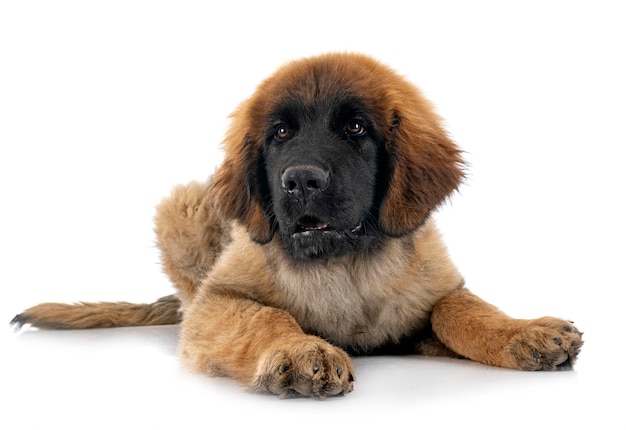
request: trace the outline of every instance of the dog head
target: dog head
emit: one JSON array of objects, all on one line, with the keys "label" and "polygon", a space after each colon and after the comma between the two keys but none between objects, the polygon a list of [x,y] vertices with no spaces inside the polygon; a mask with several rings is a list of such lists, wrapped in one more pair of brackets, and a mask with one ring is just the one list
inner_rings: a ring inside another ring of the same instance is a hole
[{"label": "dog head", "polygon": [[233,113],[231,125],[224,142],[225,159],[212,178],[211,189],[221,216],[237,220],[247,228],[251,238],[260,243],[267,243],[277,234],[287,252],[296,259],[326,258],[374,247],[386,236],[399,237],[417,229],[446,197],[457,188],[463,177],[461,152],[449,138],[432,108],[416,88],[389,68],[370,58],[359,54],[327,54],[288,63],[261,84],[255,93]]}]

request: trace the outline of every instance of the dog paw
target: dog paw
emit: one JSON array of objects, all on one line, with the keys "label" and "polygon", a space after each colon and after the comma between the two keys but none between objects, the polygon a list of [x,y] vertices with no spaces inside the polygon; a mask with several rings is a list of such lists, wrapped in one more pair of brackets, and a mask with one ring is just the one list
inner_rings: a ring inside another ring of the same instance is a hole
[{"label": "dog paw", "polygon": [[512,337],[508,347],[509,352],[517,367],[523,370],[568,370],[572,368],[583,344],[582,334],[571,322],[551,317],[544,317],[538,319],[526,321]]},{"label": "dog paw", "polygon": [[256,387],[263,391],[268,391],[278,395],[282,398],[302,396],[323,399],[327,397],[348,393],[353,390],[354,380],[354,370],[349,356],[342,350],[314,336],[307,336],[304,340],[289,344],[283,348],[274,352],[263,361],[261,374],[257,378]]}]

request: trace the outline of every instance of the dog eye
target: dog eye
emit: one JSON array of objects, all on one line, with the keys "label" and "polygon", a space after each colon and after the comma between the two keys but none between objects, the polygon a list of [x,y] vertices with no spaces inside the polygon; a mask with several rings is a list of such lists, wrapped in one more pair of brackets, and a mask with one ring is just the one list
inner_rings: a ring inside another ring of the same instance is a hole
[{"label": "dog eye", "polygon": [[350,120],[346,123],[345,129],[346,133],[353,136],[359,136],[365,133],[365,126],[362,120],[354,118]]},{"label": "dog eye", "polygon": [[289,128],[284,124],[278,124],[275,129],[275,138],[280,141],[283,141],[289,138],[291,134]]}]

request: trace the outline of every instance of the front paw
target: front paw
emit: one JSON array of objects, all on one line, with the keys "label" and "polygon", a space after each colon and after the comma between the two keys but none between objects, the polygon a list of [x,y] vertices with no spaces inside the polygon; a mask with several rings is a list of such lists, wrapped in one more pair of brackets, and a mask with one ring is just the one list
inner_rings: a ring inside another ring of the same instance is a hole
[{"label": "front paw", "polygon": [[524,321],[517,331],[512,337],[508,345],[508,352],[517,368],[524,370],[568,370],[572,368],[583,344],[582,334],[571,322],[551,317],[545,317],[533,320]]},{"label": "front paw", "polygon": [[262,359],[261,371],[257,378],[256,388],[262,391],[268,391],[278,395],[283,398],[298,396],[312,397],[323,399],[327,397],[352,392],[354,383],[354,370],[349,356],[342,350],[315,336],[307,336],[301,340],[285,344],[279,349]]}]

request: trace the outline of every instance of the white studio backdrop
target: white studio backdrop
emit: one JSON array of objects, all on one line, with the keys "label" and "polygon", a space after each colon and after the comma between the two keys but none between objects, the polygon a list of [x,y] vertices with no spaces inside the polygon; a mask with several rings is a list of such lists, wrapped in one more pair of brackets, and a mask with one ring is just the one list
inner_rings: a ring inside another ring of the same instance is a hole
[{"label": "white studio backdrop", "polygon": [[[4,291],[0,315],[7,324],[2,367],[7,373],[5,391],[36,394],[45,388],[49,414],[56,407],[55,392],[74,403],[85,396],[99,397],[78,382],[90,377],[92,369],[115,364],[115,374],[124,374],[126,363],[144,366],[170,384],[177,397],[171,415],[187,404],[178,384],[190,377],[175,364],[176,331],[148,331],[141,348],[127,331],[16,335],[8,330],[8,321],[25,307],[43,301],[115,300],[149,301],[173,291],[159,267],[152,229],[153,208],[174,184],[208,178],[222,158],[219,146],[228,123],[228,115],[277,67],[289,60],[329,51],[356,51],[369,54],[392,66],[421,88],[445,120],[453,139],[467,152],[468,180],[436,216],[454,260],[466,277],[468,288],[515,316],[528,318],[548,314],[573,319],[586,335],[576,380],[553,387],[573,397],[580,408],[594,400],[610,411],[607,429],[624,424],[611,408],[614,398],[591,395],[600,388],[587,381],[624,381],[623,372],[612,362],[625,351],[619,339],[625,230],[623,155],[625,142],[624,14],[618,2],[599,1],[493,2],[317,1],[214,2],[131,1],[0,2],[0,283]],[[372,366],[363,361],[363,398],[344,403],[355,410],[375,409],[373,396],[402,387],[391,398],[409,401],[416,387],[402,384],[405,360]],[[205,395],[219,411],[231,410],[219,400],[264,409],[272,400],[248,396],[225,382],[193,380],[186,388],[194,406]],[[466,381],[498,381],[499,374],[465,365],[451,369],[457,379],[430,377],[424,382],[439,386],[432,410],[447,416],[444,394]],[[506,396],[513,396],[521,409],[532,409],[532,397],[514,397],[536,383],[549,391],[551,386],[535,374],[525,379],[515,374],[493,399],[486,390],[474,399],[506,409]],[[34,424],[43,398],[28,404],[28,396],[7,409]],[[117,398],[159,400],[153,389],[132,386]],[[43,356],[64,372],[62,379],[40,369],[30,353]],[[99,338],[106,339],[95,357],[80,345]],[[340,403],[332,401],[323,410],[341,415]],[[168,353],[143,360],[151,349],[165,348]],[[393,376],[387,383],[375,378],[379,368]],[[114,354],[124,347],[139,354],[139,358]],[[101,410],[98,401],[86,409],[95,415]],[[559,411],[566,407],[566,399],[554,400]],[[63,391],[63,386],[83,388],[84,392]],[[82,365],[67,361],[68,350]],[[614,370],[616,375],[584,376]],[[95,381],[111,381],[112,372]]]}]

